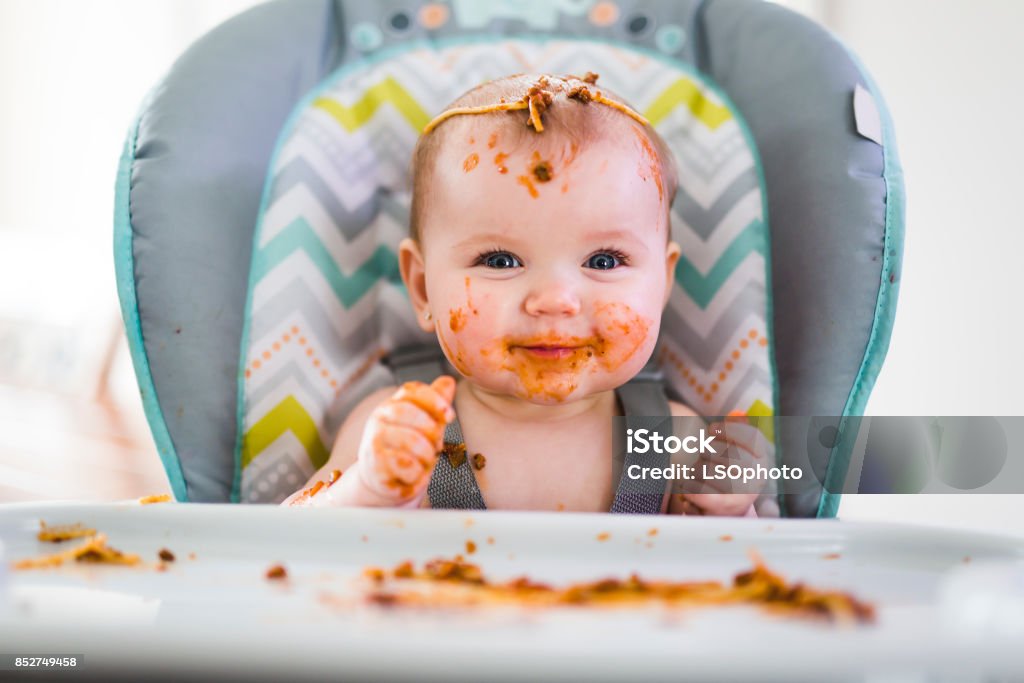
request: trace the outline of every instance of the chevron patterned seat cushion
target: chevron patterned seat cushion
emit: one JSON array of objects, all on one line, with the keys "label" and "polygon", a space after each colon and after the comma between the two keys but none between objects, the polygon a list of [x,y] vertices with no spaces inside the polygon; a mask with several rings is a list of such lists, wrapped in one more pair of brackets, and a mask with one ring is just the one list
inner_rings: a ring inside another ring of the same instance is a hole
[{"label": "chevron patterned seat cushion", "polygon": [[478,82],[518,72],[600,73],[602,84],[621,94],[657,128],[677,157],[681,187],[673,207],[672,230],[683,251],[670,304],[665,312],[658,355],[671,394],[707,416],[738,410],[765,416],[774,413],[774,368],[771,358],[768,249],[763,180],[752,139],[737,112],[715,87],[682,64],[603,43],[553,40],[413,47],[381,59],[344,66],[301,103],[280,136],[266,183],[254,245],[243,344],[244,371],[241,496],[247,502],[280,502],[325,461],[344,416],[365,394],[391,381],[390,373],[377,361],[391,349],[411,344],[437,342],[419,331],[398,272],[395,247],[407,233],[410,198],[409,160],[420,130],[448,102]]}]

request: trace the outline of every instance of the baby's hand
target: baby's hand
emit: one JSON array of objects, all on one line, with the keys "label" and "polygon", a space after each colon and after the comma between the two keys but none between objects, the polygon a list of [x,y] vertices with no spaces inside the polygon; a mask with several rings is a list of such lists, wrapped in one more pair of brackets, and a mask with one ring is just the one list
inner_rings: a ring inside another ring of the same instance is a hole
[{"label": "baby's hand", "polygon": [[[748,423],[746,418],[730,418],[723,422],[713,423],[707,427],[709,433],[714,434],[717,454],[704,454],[697,463],[698,473],[713,472],[715,465],[747,467],[754,467],[758,464],[768,467],[772,467],[774,447],[757,427]],[[752,505],[766,484],[764,480],[754,479],[745,483],[740,479],[702,479],[684,486],[682,497],[674,496],[673,507],[684,514],[693,514],[723,516],[742,516],[750,514]]]},{"label": "baby's hand", "polygon": [[430,385],[419,382],[410,382],[402,385],[394,395],[375,409],[367,421],[358,451],[357,470],[360,481],[377,496],[396,505],[418,504],[427,489],[438,453],[442,450],[445,426],[455,418],[452,406],[455,390],[455,380],[449,376],[441,376]]}]

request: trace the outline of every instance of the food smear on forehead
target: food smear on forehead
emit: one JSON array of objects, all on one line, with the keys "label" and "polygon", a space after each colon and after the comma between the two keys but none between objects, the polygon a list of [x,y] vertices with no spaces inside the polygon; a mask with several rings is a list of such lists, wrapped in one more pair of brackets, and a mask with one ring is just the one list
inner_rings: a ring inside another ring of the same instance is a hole
[{"label": "food smear on forehead", "polygon": [[475,169],[479,161],[479,157],[477,153],[470,153],[465,159],[463,163],[463,167],[464,171],[468,173]]},{"label": "food smear on forehead", "polygon": [[578,155],[580,148],[578,142],[571,142],[568,146],[568,153],[564,147],[560,155],[560,157],[563,167],[567,167],[573,163]]},{"label": "food smear on forehead", "polygon": [[487,145],[488,149],[493,149],[496,145],[498,140],[498,136],[497,132],[492,132],[488,140]]},{"label": "food smear on forehead", "polygon": [[531,166],[530,170],[533,177],[539,182],[549,182],[553,177],[553,169],[550,163],[546,160],[542,159],[539,151],[534,151],[531,158]]},{"label": "food smear on forehead", "polygon": [[517,177],[517,182],[528,190],[530,197],[535,199],[539,197],[539,194],[530,177],[525,175],[521,175]]},{"label": "food smear on forehead", "polygon": [[497,167],[499,173],[504,174],[508,173],[508,168],[503,164],[509,155],[506,153],[500,152],[495,155],[494,159],[494,163]]},{"label": "food smear on forehead", "polygon": [[541,161],[533,166],[532,171],[534,178],[539,182],[549,182],[553,177],[553,171],[550,163],[546,161]]}]

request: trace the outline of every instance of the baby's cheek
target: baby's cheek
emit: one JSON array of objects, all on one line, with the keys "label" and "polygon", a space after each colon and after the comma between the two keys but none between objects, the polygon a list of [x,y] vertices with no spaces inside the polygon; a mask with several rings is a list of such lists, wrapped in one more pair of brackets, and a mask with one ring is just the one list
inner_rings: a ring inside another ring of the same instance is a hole
[{"label": "baby's cheek", "polygon": [[595,310],[595,321],[598,336],[597,351],[597,362],[607,371],[614,372],[636,357],[639,350],[647,344],[652,333],[652,321],[626,304],[618,302],[597,303]]},{"label": "baby's cheek", "polygon": [[470,377],[495,365],[495,359],[489,348],[492,344],[497,327],[493,314],[492,297],[484,293],[470,292],[470,288],[467,284],[465,302],[448,310],[447,318],[441,322],[438,332],[440,343],[446,355],[458,371],[466,377]]}]

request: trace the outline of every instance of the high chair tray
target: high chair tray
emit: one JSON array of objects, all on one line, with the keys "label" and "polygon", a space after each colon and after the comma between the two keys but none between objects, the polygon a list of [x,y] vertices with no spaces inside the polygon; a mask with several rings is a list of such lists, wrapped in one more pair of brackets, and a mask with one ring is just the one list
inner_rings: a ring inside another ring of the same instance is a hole
[{"label": "high chair tray", "polygon": [[[79,654],[91,675],[242,675],[246,680],[319,677],[493,680],[519,678],[609,680],[648,678],[822,680],[857,678],[882,673],[942,672],[946,676],[1024,675],[1024,571],[1024,539],[922,527],[829,520],[786,520],[535,513],[288,509],[265,506],[132,504],[17,504],[0,506],[0,538],[3,544],[0,574],[0,654]],[[749,548],[758,551],[772,570],[815,587],[849,591],[877,607],[875,625],[844,627],[768,615],[753,608],[666,608],[383,607],[366,603],[358,580],[364,568],[463,554],[495,581],[522,575],[556,584],[638,573],[648,579],[725,581],[751,567]],[[112,547],[142,556],[143,565],[132,567],[72,563],[49,569],[14,570],[11,562],[68,547],[36,540],[40,519],[50,525],[80,523],[106,534]],[[267,568],[280,563],[287,568],[287,581],[267,580]],[[163,572],[155,568],[162,547],[176,556]],[[477,549],[466,555],[469,539]]]}]

